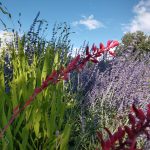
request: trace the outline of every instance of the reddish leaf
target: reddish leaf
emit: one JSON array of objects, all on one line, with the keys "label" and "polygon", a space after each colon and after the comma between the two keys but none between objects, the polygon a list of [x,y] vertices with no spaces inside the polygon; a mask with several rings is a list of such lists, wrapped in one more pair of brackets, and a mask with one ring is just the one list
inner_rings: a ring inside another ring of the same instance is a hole
[{"label": "reddish leaf", "polygon": [[133,104],[132,106],[134,111],[137,118],[143,122],[144,121],[146,117],[144,113],[141,109],[137,109],[135,105]]},{"label": "reddish leaf", "polygon": [[135,126],[136,121],[134,116],[131,114],[129,114],[129,120],[133,127],[134,126]]},{"label": "reddish leaf", "polygon": [[123,137],[125,134],[125,130],[124,130],[120,127],[118,127],[118,137],[119,139],[123,138]]},{"label": "reddish leaf", "polygon": [[134,138],[134,134],[131,129],[127,126],[124,126],[125,130],[129,137],[129,139],[133,139]]}]

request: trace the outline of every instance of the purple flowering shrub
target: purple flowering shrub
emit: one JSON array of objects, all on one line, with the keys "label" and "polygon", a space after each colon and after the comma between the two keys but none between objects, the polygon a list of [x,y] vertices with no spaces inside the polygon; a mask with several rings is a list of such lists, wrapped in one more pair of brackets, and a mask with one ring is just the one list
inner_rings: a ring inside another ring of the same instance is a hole
[{"label": "purple flowering shrub", "polygon": [[[98,129],[100,130],[104,127],[108,127],[113,133],[121,124],[127,125],[129,121],[127,117],[131,109],[132,104],[134,104],[138,107],[142,108],[145,111],[150,98],[150,70],[149,53],[141,58],[137,60],[138,51],[133,53],[133,47],[127,47],[126,51],[120,55],[115,57],[115,59],[109,60],[102,60],[97,64],[95,66],[87,64],[85,69],[79,74],[78,82],[80,91],[81,91],[82,95],[80,99],[83,102],[80,102],[80,110],[81,130],[85,132],[88,136],[88,132],[92,126],[94,128],[93,133]],[[93,135],[90,132],[89,135]]]}]

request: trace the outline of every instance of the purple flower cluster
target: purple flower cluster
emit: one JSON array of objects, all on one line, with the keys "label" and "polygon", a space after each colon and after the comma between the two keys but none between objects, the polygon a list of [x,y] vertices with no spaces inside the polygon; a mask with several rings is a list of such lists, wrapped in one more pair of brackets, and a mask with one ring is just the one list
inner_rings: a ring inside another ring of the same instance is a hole
[{"label": "purple flower cluster", "polygon": [[96,76],[95,79],[95,83],[93,86],[92,91],[88,93],[89,100],[93,102],[93,99],[100,97],[102,101],[108,101],[111,106],[115,107],[119,110],[124,110],[133,103],[139,104],[143,107],[147,104],[150,98],[150,69],[150,63],[145,60],[141,61],[137,60],[121,60],[122,58],[120,57],[115,59],[115,60],[111,62],[111,67],[110,67],[103,72],[98,71]]}]

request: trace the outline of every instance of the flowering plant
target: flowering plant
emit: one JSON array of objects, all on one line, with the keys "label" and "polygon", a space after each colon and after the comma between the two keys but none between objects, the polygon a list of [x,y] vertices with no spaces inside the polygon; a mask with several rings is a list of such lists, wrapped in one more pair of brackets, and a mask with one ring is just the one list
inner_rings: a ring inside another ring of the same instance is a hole
[{"label": "flowering plant", "polygon": [[43,81],[41,86],[36,88],[35,88],[33,93],[30,97],[25,103],[22,107],[20,107],[21,105],[20,104],[16,106],[13,110],[13,114],[10,119],[7,125],[5,125],[5,126],[0,133],[0,137],[3,137],[4,134],[7,129],[12,123],[19,114],[21,112],[29,105],[30,105],[33,100],[34,102],[35,97],[45,89],[51,84],[57,84],[59,81],[64,80],[68,80],[68,74],[72,71],[76,70],[79,71],[83,69],[85,65],[88,61],[91,61],[95,63],[99,63],[98,62],[97,58],[101,56],[106,51],[110,53],[111,55],[115,56],[115,53],[111,51],[110,50],[110,49],[115,47],[119,45],[119,42],[117,41],[108,40],[106,48],[101,42],[99,48],[94,45],[92,47],[92,52],[90,52],[89,47],[88,45],[86,48],[86,54],[85,58],[81,58],[80,55],[78,55],[66,66],[68,67],[63,67],[63,66],[58,70],[53,70],[51,74],[47,76],[45,80]]},{"label": "flowering plant", "polygon": [[134,114],[134,115],[131,113],[128,115],[129,121],[131,125],[132,126],[128,126],[118,127],[118,130],[113,134],[110,132],[108,128],[104,128],[108,134],[109,136],[110,137],[106,140],[103,139],[103,135],[99,132],[97,132],[98,139],[101,144],[103,150],[139,150],[141,150],[137,148],[137,143],[136,141],[138,136],[142,134],[145,134],[148,140],[150,140],[150,104],[147,105],[147,112],[145,115],[144,112],[143,113],[142,109],[138,109],[133,103],[132,108],[132,110]]}]

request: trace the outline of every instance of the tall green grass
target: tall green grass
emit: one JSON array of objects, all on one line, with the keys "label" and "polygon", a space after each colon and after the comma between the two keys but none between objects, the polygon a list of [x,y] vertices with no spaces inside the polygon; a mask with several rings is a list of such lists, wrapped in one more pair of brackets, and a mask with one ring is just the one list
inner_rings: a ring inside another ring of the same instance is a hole
[{"label": "tall green grass", "polygon": [[[72,125],[69,118],[66,120],[64,119],[67,109],[71,109],[66,105],[69,99],[65,90],[64,85],[64,81],[60,81],[57,85],[50,85],[47,89],[37,96],[30,106],[28,107],[22,112],[19,115],[14,121],[8,128],[3,136],[6,136],[9,142],[10,143],[6,143],[6,139],[2,138],[2,143],[0,149],[11,149],[9,150],[18,149],[22,150],[27,149],[51,149],[49,150],[57,149],[66,150],[68,145],[68,141]],[[0,128],[4,128],[13,114],[13,111],[16,106],[20,104],[23,105],[26,101],[32,94],[35,88],[40,86],[42,82],[53,70],[61,67],[60,60],[62,56],[61,55],[62,49],[57,49],[49,44],[43,48],[39,57],[36,52],[36,46],[34,50],[33,60],[32,64],[28,64],[28,59],[24,52],[25,40],[18,37],[18,51],[12,45],[8,47],[9,51],[4,50],[0,60],[0,121],[1,119]],[[10,65],[6,67],[12,67],[13,71],[13,77],[9,84],[10,88],[10,92],[6,93],[5,88],[6,85],[4,79],[4,58],[7,52],[10,58]],[[64,54],[64,65],[67,61],[67,50]]]}]

